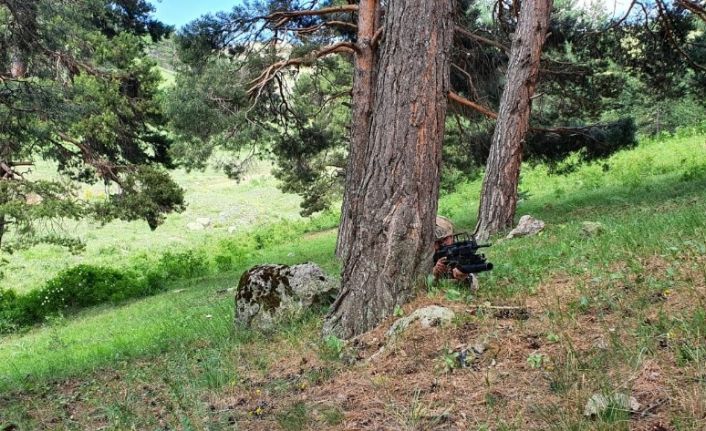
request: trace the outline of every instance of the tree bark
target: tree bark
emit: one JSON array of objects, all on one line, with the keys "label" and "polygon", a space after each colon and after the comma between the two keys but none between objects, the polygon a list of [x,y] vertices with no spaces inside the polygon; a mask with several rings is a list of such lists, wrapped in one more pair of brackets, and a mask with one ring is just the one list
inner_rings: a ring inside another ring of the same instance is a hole
[{"label": "tree bark", "polygon": [[440,177],[441,151],[449,85],[450,54],[453,36],[452,0],[392,0],[387,4],[385,22],[385,38],[379,57],[369,135],[362,154],[357,154],[353,161],[362,164],[361,176],[350,192],[358,203],[347,207],[351,232],[342,274],[342,289],[324,324],[324,332],[348,339],[371,329],[411,297],[416,283],[429,272]]},{"label": "tree bark", "polygon": [[11,77],[17,79],[24,78],[27,72],[27,68],[23,53],[21,52],[19,48],[12,49],[11,58],[10,73]]},{"label": "tree bark", "polygon": [[371,45],[378,26],[379,0],[361,0],[359,4],[358,15],[357,51],[355,56],[354,75],[352,94],[352,107],[351,140],[345,180],[344,193],[336,250],[336,255],[342,262],[346,259],[352,240],[353,231],[352,216],[357,210],[361,201],[361,197],[358,193],[358,189],[363,173],[364,164],[362,158],[365,154],[369,136],[371,114],[373,109],[376,61],[376,49]]},{"label": "tree bark", "polygon": [[517,194],[524,141],[528,129],[531,110],[531,103],[537,81],[542,47],[545,40],[553,0],[524,0],[522,4],[517,28],[513,38],[505,88],[502,96],[484,179],[480,202],[476,237],[481,240],[485,240],[491,235],[512,226],[517,204]]}]

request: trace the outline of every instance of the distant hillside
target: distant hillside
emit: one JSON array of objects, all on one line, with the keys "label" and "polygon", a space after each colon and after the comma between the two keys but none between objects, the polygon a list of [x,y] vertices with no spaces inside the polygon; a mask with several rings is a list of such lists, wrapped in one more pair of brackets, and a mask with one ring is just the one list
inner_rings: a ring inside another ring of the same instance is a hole
[{"label": "distant hillside", "polygon": [[156,43],[151,43],[147,48],[147,52],[148,56],[156,61],[161,69],[171,75],[175,74],[175,65],[178,60],[176,52],[176,45],[173,37],[163,39]]}]

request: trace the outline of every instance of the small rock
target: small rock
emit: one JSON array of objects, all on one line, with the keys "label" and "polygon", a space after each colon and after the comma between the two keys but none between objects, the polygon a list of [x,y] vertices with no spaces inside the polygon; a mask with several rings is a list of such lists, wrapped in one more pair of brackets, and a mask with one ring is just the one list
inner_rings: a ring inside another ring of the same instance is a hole
[{"label": "small rock", "polygon": [[607,342],[606,341],[603,337],[598,337],[600,338],[595,339],[593,343],[593,346],[598,349],[603,350],[607,349],[609,347]]},{"label": "small rock", "polygon": [[193,222],[187,224],[187,229],[193,231],[200,231],[205,229],[205,226],[199,223]]},{"label": "small rock", "polygon": [[640,403],[633,397],[622,393],[616,393],[607,396],[599,393],[596,393],[591,396],[584,409],[584,415],[590,417],[595,416],[599,416],[606,412],[610,408],[619,409],[628,412],[636,412],[640,411],[641,407]]},{"label": "small rock", "polygon": [[207,217],[196,218],[196,223],[200,224],[204,227],[207,227],[211,225],[211,219]]},{"label": "small rock", "polygon": [[232,234],[236,232],[238,228],[235,226],[230,226],[227,228],[227,232],[230,234]]},{"label": "small rock", "polygon": [[538,233],[544,229],[545,225],[543,221],[536,219],[529,215],[525,215],[520,218],[517,226],[507,235],[506,239],[511,239],[516,237],[529,236],[534,235]]},{"label": "small rock", "polygon": [[605,232],[605,228],[603,224],[595,222],[586,221],[582,223],[581,231],[584,236],[591,237],[599,235]]},{"label": "small rock", "polygon": [[472,349],[476,355],[480,356],[481,355],[485,352],[486,348],[485,344],[480,342],[476,342],[472,347]]},{"label": "small rock", "polygon": [[408,316],[401,318],[394,322],[386,334],[388,337],[393,336],[400,332],[404,331],[410,324],[416,321],[419,321],[421,328],[427,328],[442,325],[450,323],[455,316],[454,312],[447,308],[434,305],[422,308],[416,310]]},{"label": "small rock", "polygon": [[29,205],[37,205],[42,203],[44,199],[43,197],[35,193],[28,193],[26,197],[26,203]]}]

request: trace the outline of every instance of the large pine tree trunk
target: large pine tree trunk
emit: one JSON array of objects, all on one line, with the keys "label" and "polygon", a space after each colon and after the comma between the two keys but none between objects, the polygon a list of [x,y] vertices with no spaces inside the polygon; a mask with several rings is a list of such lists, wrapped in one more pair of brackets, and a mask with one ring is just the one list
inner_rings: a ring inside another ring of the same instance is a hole
[{"label": "large pine tree trunk", "polygon": [[453,33],[452,0],[392,0],[387,4],[385,20],[385,38],[379,58],[375,83],[375,96],[368,139],[360,159],[362,176],[354,187],[358,205],[348,208],[351,226],[350,245],[345,255],[341,291],[324,325],[324,331],[347,339],[369,330],[411,297],[416,283],[422,279],[429,270],[440,175],[441,151],[449,83],[449,60]]},{"label": "large pine tree trunk", "polygon": [[342,208],[336,251],[337,257],[343,261],[346,257],[351,243],[351,235],[353,234],[352,215],[357,209],[361,201],[361,196],[357,194],[359,185],[362,177],[364,164],[362,158],[365,154],[370,130],[370,122],[374,99],[375,72],[376,66],[376,50],[372,45],[374,36],[378,26],[379,0],[361,0],[359,4],[358,16],[357,51],[355,58],[352,97],[352,109],[351,141],[347,166],[344,197]]},{"label": "large pine tree trunk", "polygon": [[536,85],[542,48],[546,35],[552,4],[552,0],[526,0],[522,2],[518,24],[513,40],[505,88],[502,96],[482,189],[476,234],[479,239],[484,240],[495,233],[512,226],[517,204],[517,194],[524,140],[528,129],[532,98]]}]

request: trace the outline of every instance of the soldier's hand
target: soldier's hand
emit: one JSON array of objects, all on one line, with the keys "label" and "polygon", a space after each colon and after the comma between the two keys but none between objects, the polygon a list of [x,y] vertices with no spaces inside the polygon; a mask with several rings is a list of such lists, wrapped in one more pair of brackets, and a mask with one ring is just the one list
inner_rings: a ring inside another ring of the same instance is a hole
[{"label": "soldier's hand", "polygon": [[435,277],[438,278],[444,274],[447,270],[446,262],[447,258],[446,259],[445,257],[438,260],[433,268],[432,272]]},{"label": "soldier's hand", "polygon": [[452,271],[452,275],[454,279],[460,281],[464,281],[468,279],[469,274],[461,271],[459,269],[455,268]]}]

